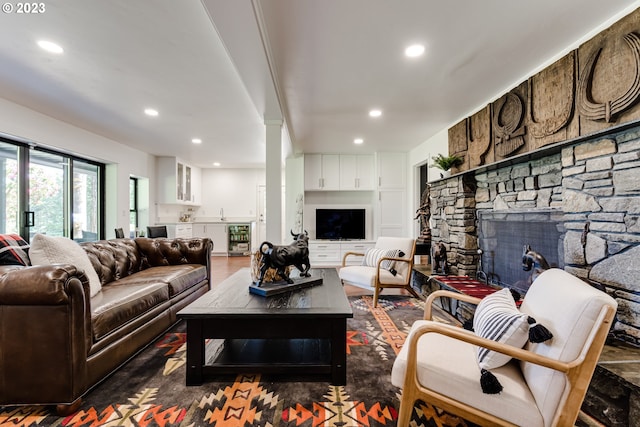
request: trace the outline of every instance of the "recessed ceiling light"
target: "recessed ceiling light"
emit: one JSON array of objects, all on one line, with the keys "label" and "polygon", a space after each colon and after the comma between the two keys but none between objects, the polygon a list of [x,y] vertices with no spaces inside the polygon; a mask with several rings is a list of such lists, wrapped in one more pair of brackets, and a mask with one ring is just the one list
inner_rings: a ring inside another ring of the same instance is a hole
[{"label": "recessed ceiling light", "polygon": [[159,115],[159,113],[157,110],[150,108],[146,108],[144,111],[145,114],[149,116],[155,117]]},{"label": "recessed ceiling light", "polygon": [[203,141],[199,138],[193,138],[192,141],[192,143],[197,144],[203,143],[201,142]]},{"label": "recessed ceiling light", "polygon": [[55,43],[49,41],[43,40],[41,40],[37,42],[38,46],[47,51],[52,53],[59,54],[63,53],[64,49],[59,45]]},{"label": "recessed ceiling light", "polygon": [[378,109],[373,109],[369,111],[369,116],[372,117],[380,117],[382,115],[382,111]]},{"label": "recessed ceiling light", "polygon": [[364,140],[361,138],[358,138],[354,139],[354,144],[363,144]]},{"label": "recessed ceiling light", "polygon": [[424,53],[425,49],[426,48],[422,45],[418,44],[415,44],[410,46],[405,49],[405,55],[409,57],[416,57],[420,56]]},{"label": "recessed ceiling light", "polygon": [[218,162],[214,162],[213,165],[213,166],[218,167],[222,165]]}]

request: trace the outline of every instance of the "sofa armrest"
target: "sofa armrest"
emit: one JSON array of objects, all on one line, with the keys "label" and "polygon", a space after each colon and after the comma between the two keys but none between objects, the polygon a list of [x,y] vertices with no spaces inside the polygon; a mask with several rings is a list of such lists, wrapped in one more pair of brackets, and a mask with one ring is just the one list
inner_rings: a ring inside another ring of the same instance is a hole
[{"label": "sofa armrest", "polygon": [[7,404],[49,402],[54,403],[70,403],[86,390],[86,359],[92,344],[89,282],[84,272],[69,264],[56,264],[1,270],[5,273],[0,275],[0,363],[0,383],[8,386],[0,388],[0,405]]},{"label": "sofa armrest", "polygon": [[[0,305],[61,305],[68,304],[72,295],[80,293],[87,303],[87,308],[89,301],[89,281],[84,272],[69,264],[56,264],[52,265],[43,265],[0,270]],[[79,288],[73,290],[74,286]]]}]

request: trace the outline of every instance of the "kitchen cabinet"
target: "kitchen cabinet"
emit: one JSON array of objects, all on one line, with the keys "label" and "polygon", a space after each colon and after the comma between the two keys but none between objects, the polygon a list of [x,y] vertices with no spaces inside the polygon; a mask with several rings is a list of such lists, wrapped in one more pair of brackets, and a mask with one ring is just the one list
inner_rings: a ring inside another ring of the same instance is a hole
[{"label": "kitchen cabinet", "polygon": [[174,204],[197,205],[201,203],[201,195],[200,188],[201,172],[199,168],[189,165],[182,161],[174,157],[158,157],[157,162],[158,192],[158,202],[165,204]]},{"label": "kitchen cabinet", "polygon": [[167,230],[167,238],[189,238],[193,237],[193,224],[189,223],[179,223],[177,224],[166,224]]},{"label": "kitchen cabinet", "polygon": [[305,190],[312,191],[321,191],[340,190],[340,181],[339,177],[340,171],[340,156],[336,154],[305,154],[304,159],[304,182]]},{"label": "kitchen cabinet", "polygon": [[219,223],[193,223],[193,237],[207,237],[211,239],[213,244],[213,248],[212,253],[218,255],[228,255],[228,237],[227,224]]},{"label": "kitchen cabinet", "polygon": [[360,191],[375,190],[375,164],[373,155],[340,155],[340,168],[339,172],[340,182],[340,190],[356,190]]}]

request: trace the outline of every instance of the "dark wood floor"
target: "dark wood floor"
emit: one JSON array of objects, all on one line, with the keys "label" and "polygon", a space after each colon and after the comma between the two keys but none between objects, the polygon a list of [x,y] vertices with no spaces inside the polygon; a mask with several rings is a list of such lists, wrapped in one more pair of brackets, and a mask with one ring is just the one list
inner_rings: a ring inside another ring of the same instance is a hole
[{"label": "dark wood floor", "polygon": [[[212,256],[211,277],[212,286],[214,286],[227,278],[240,269],[246,267],[250,267],[250,257],[246,256],[235,256],[231,257],[221,256]],[[350,285],[344,285],[345,293],[349,296],[372,295],[372,291],[354,286]],[[384,289],[384,294],[391,294],[410,295],[408,292],[402,289]]]}]

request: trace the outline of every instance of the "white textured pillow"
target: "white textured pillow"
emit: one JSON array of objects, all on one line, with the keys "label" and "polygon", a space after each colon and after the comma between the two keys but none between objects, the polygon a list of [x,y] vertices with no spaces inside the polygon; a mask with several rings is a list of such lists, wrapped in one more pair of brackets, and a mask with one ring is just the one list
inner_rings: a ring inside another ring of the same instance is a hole
[{"label": "white textured pillow", "polygon": [[[369,248],[366,252],[364,257],[362,261],[363,266],[377,267],[379,260],[384,257],[388,257],[395,258],[404,256],[404,252],[398,249],[385,249]],[[396,261],[390,260],[384,260],[381,264],[381,268],[392,271]]]},{"label": "white textured pillow", "polygon": [[[474,332],[479,336],[520,348],[524,346],[529,338],[529,315],[519,312],[509,288],[505,288],[483,298],[476,308],[473,321]],[[511,360],[511,356],[489,350],[478,346],[478,365],[484,369],[493,369],[502,366]]]},{"label": "white textured pillow", "polygon": [[32,265],[44,265],[65,263],[74,265],[79,269],[83,270],[89,280],[90,286],[90,297],[94,296],[101,290],[101,282],[89,259],[87,254],[78,243],[66,237],[48,236],[40,234],[36,234],[32,240],[29,255]]}]

